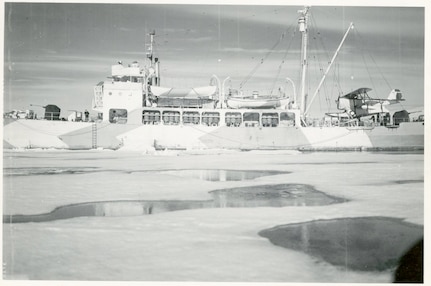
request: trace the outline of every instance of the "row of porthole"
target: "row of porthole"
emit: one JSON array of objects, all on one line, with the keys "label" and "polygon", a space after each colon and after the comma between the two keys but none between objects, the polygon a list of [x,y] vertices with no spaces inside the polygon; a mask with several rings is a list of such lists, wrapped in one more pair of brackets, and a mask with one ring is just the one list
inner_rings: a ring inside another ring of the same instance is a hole
[{"label": "row of porthole", "polygon": [[[281,120],[286,125],[294,125],[295,122],[293,113],[284,112],[278,113],[274,112],[268,113],[246,112],[242,113],[238,112],[227,112],[225,115],[225,122],[227,126],[238,126],[243,122],[252,122],[258,125],[260,121],[264,127],[277,126]],[[159,124],[163,119],[163,123],[168,124],[179,124],[181,121],[181,113],[178,111],[163,111],[161,116],[161,111],[144,110],[142,114],[142,122],[145,124]],[[216,112],[202,112],[202,118],[199,112],[187,111],[182,113],[182,122],[185,123],[197,124],[201,123],[205,125],[218,125],[220,121],[220,113]],[[127,123],[127,109],[110,109],[109,114],[109,121],[112,123]]]},{"label": "row of porthole", "polygon": [[[267,127],[277,127],[280,121],[279,117],[283,118],[281,120],[294,126],[294,115],[286,112],[280,113],[264,113],[260,114],[255,112],[247,112],[242,114],[239,112],[227,112],[225,115],[225,122],[227,126],[238,126],[243,122],[251,122],[258,125],[261,117],[262,126]],[[144,124],[159,124],[163,119],[163,123],[168,124],[179,124],[180,122],[181,115],[179,111],[164,111],[161,116],[160,111],[147,111],[143,111],[143,118],[142,120]],[[202,124],[207,125],[218,125],[220,121],[220,114],[217,112],[203,112],[201,119],[199,112],[183,112],[182,122],[186,124],[199,124],[202,120]]]}]

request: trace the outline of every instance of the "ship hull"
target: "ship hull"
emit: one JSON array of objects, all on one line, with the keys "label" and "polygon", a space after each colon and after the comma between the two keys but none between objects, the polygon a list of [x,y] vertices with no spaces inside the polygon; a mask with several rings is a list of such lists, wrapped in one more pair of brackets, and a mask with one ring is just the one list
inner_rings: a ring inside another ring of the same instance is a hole
[{"label": "ship hull", "polygon": [[410,122],[402,123],[396,128],[377,126],[372,128],[352,127],[317,127],[283,126],[274,127],[248,126],[232,127],[224,126],[180,125],[148,125],[74,122],[35,120],[18,120],[4,120],[4,130],[3,145],[6,149],[21,148],[94,149],[94,148],[136,150],[163,149],[222,149],[255,150],[349,150],[385,149],[423,150],[424,146],[424,122]]}]

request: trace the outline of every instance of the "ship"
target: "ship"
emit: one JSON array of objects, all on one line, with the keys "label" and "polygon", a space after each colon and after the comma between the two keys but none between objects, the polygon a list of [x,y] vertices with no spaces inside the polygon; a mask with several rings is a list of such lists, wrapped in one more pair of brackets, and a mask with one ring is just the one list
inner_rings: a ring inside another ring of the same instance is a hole
[{"label": "ship", "polygon": [[197,149],[275,150],[424,150],[424,117],[411,118],[411,114],[398,103],[403,100],[401,91],[397,89],[390,91],[388,98],[371,98],[368,94],[371,89],[364,87],[340,96],[337,101],[338,112],[325,114],[322,119],[310,119],[308,115],[309,107],[317,94],[353,24],[348,27],[308,106],[306,102],[305,87],[307,71],[307,50],[309,6],[298,11],[298,29],[301,34],[301,79],[299,85],[299,97],[292,79],[286,78],[292,85],[292,93],[280,89],[279,95],[259,95],[258,91],[246,96],[237,90],[225,87],[228,77],[221,81],[215,74],[207,85],[190,88],[165,87],[161,85],[160,62],[153,50],[155,31],[149,32],[150,42],[144,59],[148,64],[142,67],[137,61],[125,66],[121,61],[112,66],[110,80],[102,81],[95,85],[91,108],[99,115],[93,120],[77,112],[67,120],[59,118],[60,108],[55,105],[46,105],[44,119],[34,119],[30,111],[21,117],[5,116],[3,146],[10,149],[52,148],[61,149],[163,150],[170,149],[184,150]]}]

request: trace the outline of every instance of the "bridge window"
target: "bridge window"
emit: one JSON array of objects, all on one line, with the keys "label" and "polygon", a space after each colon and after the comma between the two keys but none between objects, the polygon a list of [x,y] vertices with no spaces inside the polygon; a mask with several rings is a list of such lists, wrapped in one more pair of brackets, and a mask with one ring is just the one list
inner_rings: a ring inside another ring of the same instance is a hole
[{"label": "bridge window", "polygon": [[143,124],[159,124],[161,120],[160,111],[146,110],[144,110],[142,120]]},{"label": "bridge window", "polygon": [[180,112],[178,111],[164,111],[162,116],[163,122],[164,124],[169,125],[179,125],[180,121]]},{"label": "bridge window", "polygon": [[125,109],[110,109],[109,112],[109,122],[114,123],[123,124],[127,123],[127,110]]},{"label": "bridge window", "polygon": [[278,113],[262,113],[262,126],[265,127],[274,127],[278,126],[279,122],[279,117]]},{"label": "bridge window", "polygon": [[243,115],[244,125],[247,127],[254,127],[259,126],[259,113],[255,112],[245,112]]},{"label": "bridge window", "polygon": [[183,112],[183,124],[199,124],[200,120],[200,117],[199,112],[191,111],[187,111]]},{"label": "bridge window", "polygon": [[209,126],[218,126],[220,121],[220,113],[218,112],[203,112],[202,115],[202,124]]},{"label": "bridge window", "polygon": [[240,126],[242,121],[241,114],[240,112],[227,112],[225,115],[225,121],[227,126],[239,127]]},{"label": "bridge window", "polygon": [[280,115],[280,125],[287,126],[295,126],[295,113],[289,112],[281,112]]}]

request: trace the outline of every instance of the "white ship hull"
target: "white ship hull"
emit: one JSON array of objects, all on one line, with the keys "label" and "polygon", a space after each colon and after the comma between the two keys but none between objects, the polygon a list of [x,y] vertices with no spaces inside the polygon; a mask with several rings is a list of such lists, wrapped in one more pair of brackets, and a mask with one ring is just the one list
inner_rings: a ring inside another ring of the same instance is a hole
[{"label": "white ship hull", "polygon": [[228,126],[223,122],[213,126],[198,124],[185,124],[181,122],[177,125],[172,125],[161,122],[157,124],[144,124],[132,121],[125,124],[72,122],[38,120],[6,119],[4,129],[4,148],[47,148],[70,149],[90,149],[94,148],[139,150],[160,149],[208,149],[212,148],[246,150],[250,149],[311,150],[390,149],[406,149],[415,150],[424,148],[424,122],[408,122],[402,123],[395,127],[383,126],[364,126],[350,127],[328,126],[307,127],[297,126],[282,126],[282,122],[274,126],[243,122],[238,126]]}]

